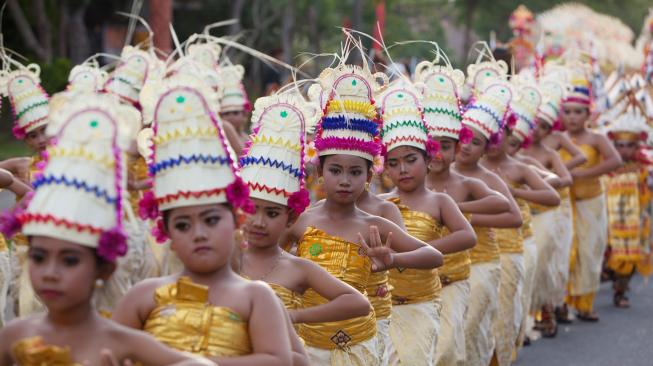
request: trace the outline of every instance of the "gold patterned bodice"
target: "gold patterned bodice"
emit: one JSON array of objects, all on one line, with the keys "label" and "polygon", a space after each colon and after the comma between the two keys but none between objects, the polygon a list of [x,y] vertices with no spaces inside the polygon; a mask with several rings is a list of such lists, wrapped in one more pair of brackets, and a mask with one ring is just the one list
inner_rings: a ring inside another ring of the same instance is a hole
[{"label": "gold patterned bodice", "polygon": [[248,332],[248,324],[241,319],[240,315],[225,307],[212,306],[208,301],[208,287],[191,282],[189,278],[181,277],[177,282],[160,287],[155,292],[156,307],[149,315],[145,323],[143,330],[151,334],[160,341],[170,347],[178,350],[206,356],[238,356],[250,354],[253,350]]},{"label": "gold patterned bodice", "polygon": [[521,234],[523,239],[529,238],[533,236],[532,225],[532,219],[530,206],[526,200],[518,198],[516,200],[521,213],[522,219]]},{"label": "gold patterned bodice", "polygon": [[470,251],[470,259],[472,264],[495,261],[499,260],[499,246],[497,241],[495,229],[487,227],[473,227],[477,237],[477,243]]},{"label": "gold patterned bodice", "polygon": [[287,288],[283,286],[277,284],[271,283],[267,284],[272,288],[275,293],[282,301],[286,309],[296,309],[300,301],[298,294]]},{"label": "gold patterned bodice", "polygon": [[[593,198],[603,194],[603,188],[599,177],[595,177],[593,178],[584,178],[574,179],[572,186],[571,192],[575,200],[581,200]],[[600,163],[601,159],[599,151],[590,145],[582,144],[577,144],[577,147],[585,154],[587,161],[578,167],[582,168],[590,168]],[[570,160],[573,157],[565,150],[560,150],[559,152],[561,157],[565,162]]]},{"label": "gold patterned bodice", "polygon": [[366,291],[368,298],[374,309],[377,320],[389,318],[391,312],[392,304],[391,291],[391,287],[389,284],[389,280],[388,271],[384,271],[380,272],[371,273]]},{"label": "gold patterned bodice", "polygon": [[500,254],[517,253],[523,253],[523,240],[520,228],[496,228],[495,231],[496,236],[499,247]]},{"label": "gold patterned bodice", "polygon": [[[460,281],[469,278],[471,270],[470,249],[458,252],[444,255],[444,265],[438,269],[441,282],[444,287],[454,282]],[[444,226],[440,232],[440,238],[450,235],[450,231]]]},{"label": "gold patterned bodice", "polygon": [[[346,241],[342,238],[330,236],[323,231],[312,227],[308,227],[298,244],[297,255],[319,265],[336,278],[350,285],[360,292],[365,295],[371,272],[371,263],[369,258],[362,253],[361,247],[357,244]],[[376,333],[375,313],[371,311],[368,315],[342,321],[299,325],[299,336],[305,341],[308,346],[325,349],[343,348],[363,342],[374,337]],[[312,289],[308,289],[303,295],[301,302],[301,307],[306,308],[326,303],[328,301]]]},{"label": "gold patterned bodice", "polygon": [[[419,269],[391,269],[389,275],[389,281],[392,288],[392,300],[395,305],[419,303],[429,301],[438,297],[441,289],[441,284],[437,269]],[[398,198],[394,198],[389,200],[397,205],[401,213],[407,232],[412,236],[422,241],[426,242],[439,238],[443,226],[430,215],[423,212],[410,210],[407,206],[401,205]]]},{"label": "gold patterned bodice", "polygon": [[18,366],[81,366],[81,364],[73,362],[71,359],[70,349],[67,347],[61,347],[44,344],[42,337],[37,336],[22,339],[16,342],[12,347],[12,352],[13,356],[16,361]]}]

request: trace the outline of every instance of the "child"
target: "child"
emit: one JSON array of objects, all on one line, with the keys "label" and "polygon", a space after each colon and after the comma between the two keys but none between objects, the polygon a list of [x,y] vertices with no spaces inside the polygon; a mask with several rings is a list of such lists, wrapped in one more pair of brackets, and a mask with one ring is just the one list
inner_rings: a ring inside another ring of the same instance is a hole
[{"label": "child", "polygon": [[[335,68],[327,68],[320,74],[320,83],[329,97],[325,109],[325,114],[319,124],[315,142],[320,158],[319,173],[324,182],[326,197],[324,204],[302,214],[290,229],[282,243],[298,242],[297,254],[319,264],[333,275],[351,285],[363,293],[367,287],[371,273],[397,267],[410,268],[434,268],[441,264],[441,254],[421,241],[413,238],[388,220],[367,214],[356,207],[356,201],[364,189],[368,170],[372,167],[373,157],[379,153],[377,115],[372,99],[373,93],[380,88],[376,80],[387,82],[387,76],[380,74],[372,75],[367,68],[341,64]],[[313,364],[335,364],[380,365],[384,350],[377,350],[376,322],[373,312],[367,316],[340,322],[300,325],[299,334],[306,341],[308,354]],[[303,308],[324,303],[325,299],[309,291],[302,298]]]},{"label": "child", "polygon": [[[124,188],[124,154],[122,150],[127,144],[130,136],[128,116],[114,100],[105,96],[89,94],[64,106],[52,117],[51,130],[58,131],[56,148],[67,150],[69,154],[51,156],[43,175],[35,180],[36,193],[25,211],[15,210],[17,223],[5,222],[4,228],[15,232],[23,224],[23,233],[29,237],[29,269],[31,284],[48,311],[42,314],[16,320],[7,325],[0,333],[0,365],[67,364],[101,364],[104,359],[100,351],[109,350],[117,361],[133,360],[149,364],[165,365],[190,360],[190,356],[171,350],[147,335],[119,325],[100,316],[92,304],[93,291],[108,279],[115,268],[115,259],[126,252],[126,239],[122,227],[122,196]],[[212,364],[198,360],[193,364]]]},{"label": "child", "polygon": [[251,105],[242,81],[245,71],[242,65],[221,66],[218,71],[223,84],[223,92],[220,101],[220,117],[234,128],[242,143],[245,143],[249,137],[247,131],[247,123],[248,115],[251,110]]},{"label": "child", "polygon": [[608,215],[608,244],[610,248],[607,266],[613,273],[613,302],[615,307],[626,308],[630,306],[629,300],[626,294],[631,277],[636,271],[644,276],[649,276],[652,271],[650,231],[650,218],[647,211],[650,201],[650,194],[647,184],[650,163],[641,154],[640,143],[647,138],[648,126],[641,107],[636,101],[632,100],[626,110],[613,122],[607,128],[609,137],[624,162],[624,166],[606,177],[606,191]]},{"label": "child", "polygon": [[115,320],[130,327],[144,330],[172,348],[206,356],[222,365],[249,363],[261,365],[286,365],[291,363],[290,342],[283,308],[270,288],[263,283],[243,279],[232,270],[231,259],[235,246],[236,210],[249,204],[248,188],[237,175],[231,150],[224,137],[220,122],[210,108],[216,100],[216,96],[211,89],[194,78],[179,75],[163,81],[157,98],[144,101],[144,108],[152,108],[154,136],[154,150],[150,171],[154,176],[154,193],[143,198],[141,210],[157,220],[158,236],[167,236],[172,241],[170,245],[185,267],[181,273],[159,278],[148,279],[134,286],[122,300],[113,316]]},{"label": "child", "polygon": [[[383,93],[381,101],[384,121],[382,132],[384,146],[387,152],[386,161],[386,170],[396,187],[391,193],[380,196],[393,202],[400,208],[409,233],[446,254],[465,250],[475,245],[475,236],[469,224],[448,195],[428,191],[425,182],[430,158],[437,150],[437,144],[429,138],[423,118],[418,91],[400,81]],[[422,365],[435,364],[442,354],[446,354],[449,339],[442,339],[443,334],[452,338],[453,330],[446,334],[440,332],[441,292],[441,278],[436,270],[394,269],[390,271],[390,283],[393,288],[393,316],[390,325],[390,333],[401,364]],[[459,320],[462,326],[462,312]]]},{"label": "child", "polygon": [[[418,83],[423,83],[424,115],[429,132],[429,138],[441,147],[434,157],[430,160],[426,185],[429,189],[447,194],[455,201],[460,210],[469,215],[473,219],[473,214],[495,214],[509,211],[510,205],[506,198],[491,190],[481,181],[463,176],[450,170],[450,166],[453,162],[459,139],[468,140],[472,131],[467,128],[462,129],[458,95],[464,80],[463,72],[446,66],[434,65],[429,62],[423,62],[418,67],[416,78]],[[452,364],[456,362],[463,362],[466,358],[466,347],[464,323],[466,314],[475,317],[474,311],[485,313],[485,309],[473,309],[469,313],[468,308],[471,297],[472,285],[477,286],[476,278],[472,283],[470,249],[445,253],[445,265],[438,270],[443,287],[441,294],[442,304],[441,320],[442,328],[436,359],[438,364]],[[487,245],[480,241],[479,245]]]},{"label": "child", "polygon": [[[590,131],[586,126],[590,113],[591,100],[588,81],[582,68],[575,68],[570,79],[572,88],[562,103],[562,120],[566,129],[565,135],[572,140],[587,157],[587,162],[571,170],[574,181],[571,191],[571,199],[574,209],[574,238],[571,252],[567,304],[576,310],[580,320],[595,322],[600,319],[593,309],[594,294],[598,290],[603,257],[607,239],[607,219],[604,192],[600,177],[620,167],[621,159],[611,143],[604,135]],[[558,317],[564,320],[568,318],[564,307]],[[563,150],[562,157],[565,161],[571,160],[571,156]]]},{"label": "child", "polygon": [[[304,101],[290,95],[277,95],[258,99],[252,116],[256,132],[251,139],[251,145],[241,160],[241,175],[249,187],[256,210],[254,214],[248,216],[243,229],[248,245],[242,256],[241,276],[267,282],[283,302],[294,324],[315,323],[345,320],[368,315],[371,309],[368,301],[359,291],[332,276],[322,268],[311,261],[293,256],[279,247],[279,239],[283,232],[304,210],[308,204],[308,193],[304,187],[304,126],[314,113]],[[309,308],[298,308],[300,298],[309,288],[330,301],[324,304]]]}]

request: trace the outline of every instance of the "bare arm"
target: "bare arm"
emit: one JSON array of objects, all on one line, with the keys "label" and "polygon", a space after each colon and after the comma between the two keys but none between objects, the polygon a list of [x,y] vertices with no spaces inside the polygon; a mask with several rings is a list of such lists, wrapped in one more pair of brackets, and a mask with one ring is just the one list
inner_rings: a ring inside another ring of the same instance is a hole
[{"label": "bare arm", "polygon": [[154,295],[155,291],[163,282],[158,279],[149,279],[141,282],[132,287],[121,299],[112,315],[112,320],[124,326],[135,329],[142,330],[146,320],[150,313],[155,308]]},{"label": "bare arm", "polygon": [[517,198],[521,198],[527,201],[547,206],[556,206],[560,204],[560,198],[557,192],[538,175],[533,169],[533,168],[523,164],[520,169],[523,174],[523,180],[530,189],[516,188],[511,189],[512,194]]},{"label": "bare arm", "polygon": [[613,171],[620,167],[623,164],[620,156],[610,141],[604,135],[595,134],[594,137],[597,143],[597,147],[603,159],[597,164],[588,168],[577,168],[572,170],[571,173],[574,178],[596,178]]},{"label": "bare arm", "polygon": [[215,363],[205,358],[187,353],[178,351],[166,346],[147,333],[130,330],[121,336],[122,341],[121,343],[129,347],[126,358],[130,360],[136,360],[148,365],[167,365],[188,366],[195,365],[199,366],[204,365],[215,365]]},{"label": "bare arm", "polygon": [[426,243],[415,238],[400,228],[395,224],[384,218],[376,217],[379,222],[378,229],[383,237],[387,239],[391,235],[391,243],[390,248],[397,253],[393,253],[392,265],[385,269],[398,267],[405,268],[428,269],[439,267],[443,265],[443,256],[440,252]]},{"label": "bare arm", "polygon": [[506,212],[510,210],[510,204],[508,200],[499,193],[490,189],[486,184],[479,180],[470,178],[465,181],[465,184],[468,188],[471,195],[474,199],[473,201],[460,202],[457,204],[459,209],[464,213],[481,214],[496,214]]},{"label": "bare arm", "polygon": [[292,366],[309,366],[309,360],[304,347],[295,331],[292,321],[288,313],[284,311],[284,317],[286,322],[286,326],[291,345],[292,357]]},{"label": "bare arm", "polygon": [[444,254],[449,254],[458,252],[472,248],[476,243],[476,236],[474,231],[469,223],[457,208],[455,202],[447,195],[440,195],[440,209],[441,221],[448,229],[451,234],[436,240],[430,241],[429,244]]},{"label": "bare arm", "polygon": [[29,179],[29,169],[31,161],[31,158],[27,157],[21,157],[17,158],[11,158],[0,162],[0,168],[7,170],[13,174],[16,177],[26,183],[28,183]]},{"label": "bare arm", "polygon": [[306,287],[314,290],[320,295],[329,301],[323,304],[311,307],[289,311],[293,323],[317,323],[339,321],[367,315],[370,311],[370,303],[362,294],[352,287],[334,277],[321,267],[309,261],[301,260],[301,265],[304,270],[306,281]]},{"label": "bare arm", "polygon": [[553,172],[558,176],[560,184],[557,188],[562,188],[570,186],[574,182],[569,171],[560,157],[554,150],[550,152],[551,165]]},{"label": "bare arm", "polygon": [[486,214],[475,214],[472,216],[471,223],[474,226],[504,228],[519,228],[522,224],[522,219],[520,211],[506,183],[496,175],[488,172],[488,177],[484,180],[489,187],[502,194],[510,203],[510,211],[499,214],[488,215]]},{"label": "bare arm", "polygon": [[403,230],[406,230],[401,212],[397,206],[391,203],[387,202],[383,208],[383,217],[394,223],[398,226]]},{"label": "bare arm", "polygon": [[283,366],[290,365],[292,360],[291,345],[286,326],[285,310],[272,290],[266,285],[262,283],[252,283],[251,311],[248,323],[250,337],[252,345],[252,354],[236,357],[223,357],[211,358],[221,366],[243,366],[250,365]]},{"label": "bare arm", "polygon": [[569,138],[569,137],[562,133],[557,134],[559,140],[560,146],[570,154],[573,157],[565,163],[565,165],[569,171],[576,167],[583,164],[587,161],[587,157],[584,154]]}]

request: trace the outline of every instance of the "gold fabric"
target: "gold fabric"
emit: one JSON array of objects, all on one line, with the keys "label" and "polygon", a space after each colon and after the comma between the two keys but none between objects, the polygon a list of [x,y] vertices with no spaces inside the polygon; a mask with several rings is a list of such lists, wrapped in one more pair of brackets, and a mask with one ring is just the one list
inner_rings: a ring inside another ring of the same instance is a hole
[{"label": "gold fabric", "polygon": [[477,227],[473,227],[477,237],[477,243],[470,251],[470,258],[472,265],[478,263],[498,261],[499,259],[499,243],[498,245],[496,234],[494,229],[486,227]]},{"label": "gold fabric", "polygon": [[290,310],[297,308],[300,301],[300,295],[285,287],[277,284],[271,283],[267,284],[272,288],[276,295],[280,298],[284,305],[286,309]]},{"label": "gold fabric", "polygon": [[393,306],[392,311],[392,318],[390,324],[390,334],[394,347],[397,352],[397,360],[390,359],[390,365],[430,366],[434,364],[437,341],[440,333],[440,316],[442,305],[439,297],[428,301],[424,301],[417,303]]},{"label": "gold fabric", "polygon": [[499,260],[472,264],[469,282],[471,295],[464,321],[466,359],[464,364],[469,366],[488,365],[492,356],[495,346],[492,328],[498,313],[498,300],[499,284],[501,268]]},{"label": "gold fabric", "polygon": [[[572,186],[571,193],[575,200],[581,200],[593,198],[603,194],[603,190],[600,178],[596,177],[594,178],[584,178],[574,179]],[[601,162],[601,157],[599,151],[590,145],[581,144],[577,144],[577,147],[584,153],[588,160],[583,164],[578,167],[580,168],[590,168]],[[565,162],[570,160],[573,157],[565,150],[563,149],[559,151],[561,157]]]},{"label": "gold fabric", "polygon": [[12,352],[14,358],[19,366],[81,366],[81,364],[73,362],[71,359],[70,349],[67,347],[61,347],[43,344],[43,340],[40,336],[36,336],[20,340],[13,345]]},{"label": "gold fabric", "polygon": [[[441,284],[437,269],[418,269],[401,268],[397,269],[391,269],[389,275],[389,281],[392,288],[392,300],[394,305],[409,304],[414,304],[435,299],[440,295]],[[406,205],[401,205],[398,197],[390,200],[398,207],[402,216],[407,232],[414,237],[425,242],[433,240],[439,237],[443,226],[427,213],[410,210]]]},{"label": "gold fabric", "polygon": [[157,289],[155,293],[156,308],[150,313],[145,323],[143,330],[151,334],[160,341],[170,347],[178,350],[206,356],[238,356],[250,354],[253,350],[248,332],[248,324],[241,319],[240,315],[225,307],[212,306],[208,301],[208,287],[191,282],[189,278],[181,277],[177,282],[163,286]]},{"label": "gold fabric", "polygon": [[1,233],[0,236],[0,252],[4,252],[8,251],[8,246],[4,236]]},{"label": "gold fabric", "polygon": [[580,312],[587,313],[591,313],[593,310],[593,303],[595,295],[595,292],[591,292],[583,295],[573,296],[567,296],[566,303],[571,307],[575,309]]},{"label": "gold fabric", "polygon": [[496,346],[495,350],[498,366],[507,366],[511,364],[517,338],[521,323],[523,309],[522,308],[521,295],[523,290],[524,274],[524,254],[510,253],[501,254],[501,267],[499,291],[499,310],[493,326],[493,332]]},{"label": "gold fabric", "polygon": [[323,366],[340,366],[345,365],[350,366],[383,366],[379,357],[378,340],[376,336],[375,337],[354,345],[343,348],[329,349],[325,349],[308,346],[304,347],[308,356],[310,365]]},{"label": "gold fabric", "polygon": [[436,358],[435,365],[442,366],[462,365],[465,359],[465,343],[464,320],[470,300],[470,288],[469,279],[452,282],[450,285],[443,287],[441,294],[442,308],[440,316],[441,329],[438,338],[436,350]]},{"label": "gold fabric", "polygon": [[[446,286],[454,282],[463,280],[469,278],[471,263],[470,250],[465,250],[460,252],[444,255],[444,265],[438,269],[438,271],[442,285]],[[450,232],[447,228],[443,226],[440,232],[440,238],[450,235]]]},{"label": "gold fabric", "polygon": [[[297,256],[308,259],[319,265],[335,277],[353,287],[364,294],[369,281],[371,265],[370,258],[361,254],[361,247],[357,244],[349,242],[337,237],[330,236],[323,231],[309,226],[297,246]],[[374,311],[368,315],[343,321],[311,324],[299,324],[299,336],[305,340],[308,346],[326,349],[347,348],[373,338],[376,334],[376,321]],[[310,288],[304,293],[301,303],[302,309],[326,303],[328,301]]]},{"label": "gold fabric", "polygon": [[499,247],[500,254],[509,254],[507,253],[518,254],[523,253],[523,239],[521,235],[521,230],[518,228],[497,228],[494,229]]},{"label": "gold fabric", "polygon": [[599,287],[604,253],[607,241],[607,215],[604,195],[600,195],[594,198],[574,202],[574,230],[575,234],[570,257],[569,294],[574,296],[583,295],[596,292]]},{"label": "gold fabric", "polygon": [[642,275],[650,275],[651,263],[650,219],[646,210],[650,203],[650,196],[647,185],[648,171],[636,163],[631,162],[622,167],[618,172],[609,175],[606,180],[607,205],[608,213],[608,244],[610,248],[610,256],[607,264],[609,268],[621,275],[629,275],[635,269]]},{"label": "gold fabric", "polygon": [[520,229],[523,240],[533,236],[532,225],[532,221],[531,210],[529,204],[524,199],[518,198],[516,200],[520,210],[522,217],[522,225]]},{"label": "gold fabric", "polygon": [[[134,158],[130,158],[128,164],[128,172],[129,176],[136,180],[142,180],[148,178],[148,168],[144,158],[140,156]],[[129,201],[134,213],[135,212],[138,212],[138,203],[141,197],[141,190],[129,190]]]},{"label": "gold fabric", "polygon": [[382,272],[371,273],[366,290],[368,298],[374,309],[377,320],[382,319],[386,319],[391,315],[392,301],[391,287],[388,283],[388,271],[382,271]]}]

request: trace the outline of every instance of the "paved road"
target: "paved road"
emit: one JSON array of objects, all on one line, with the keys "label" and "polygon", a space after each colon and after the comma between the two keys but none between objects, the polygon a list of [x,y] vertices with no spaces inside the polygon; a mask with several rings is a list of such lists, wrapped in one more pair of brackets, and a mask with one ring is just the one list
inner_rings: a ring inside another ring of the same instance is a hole
[{"label": "paved road", "polygon": [[560,327],[556,339],[541,339],[522,349],[514,366],[587,366],[653,366],[653,281],[645,285],[641,277],[635,277],[631,283],[632,290],[630,296],[631,309],[617,309],[612,304],[611,284],[603,283],[596,299],[595,306],[601,318],[599,323],[574,322],[573,324]]}]

